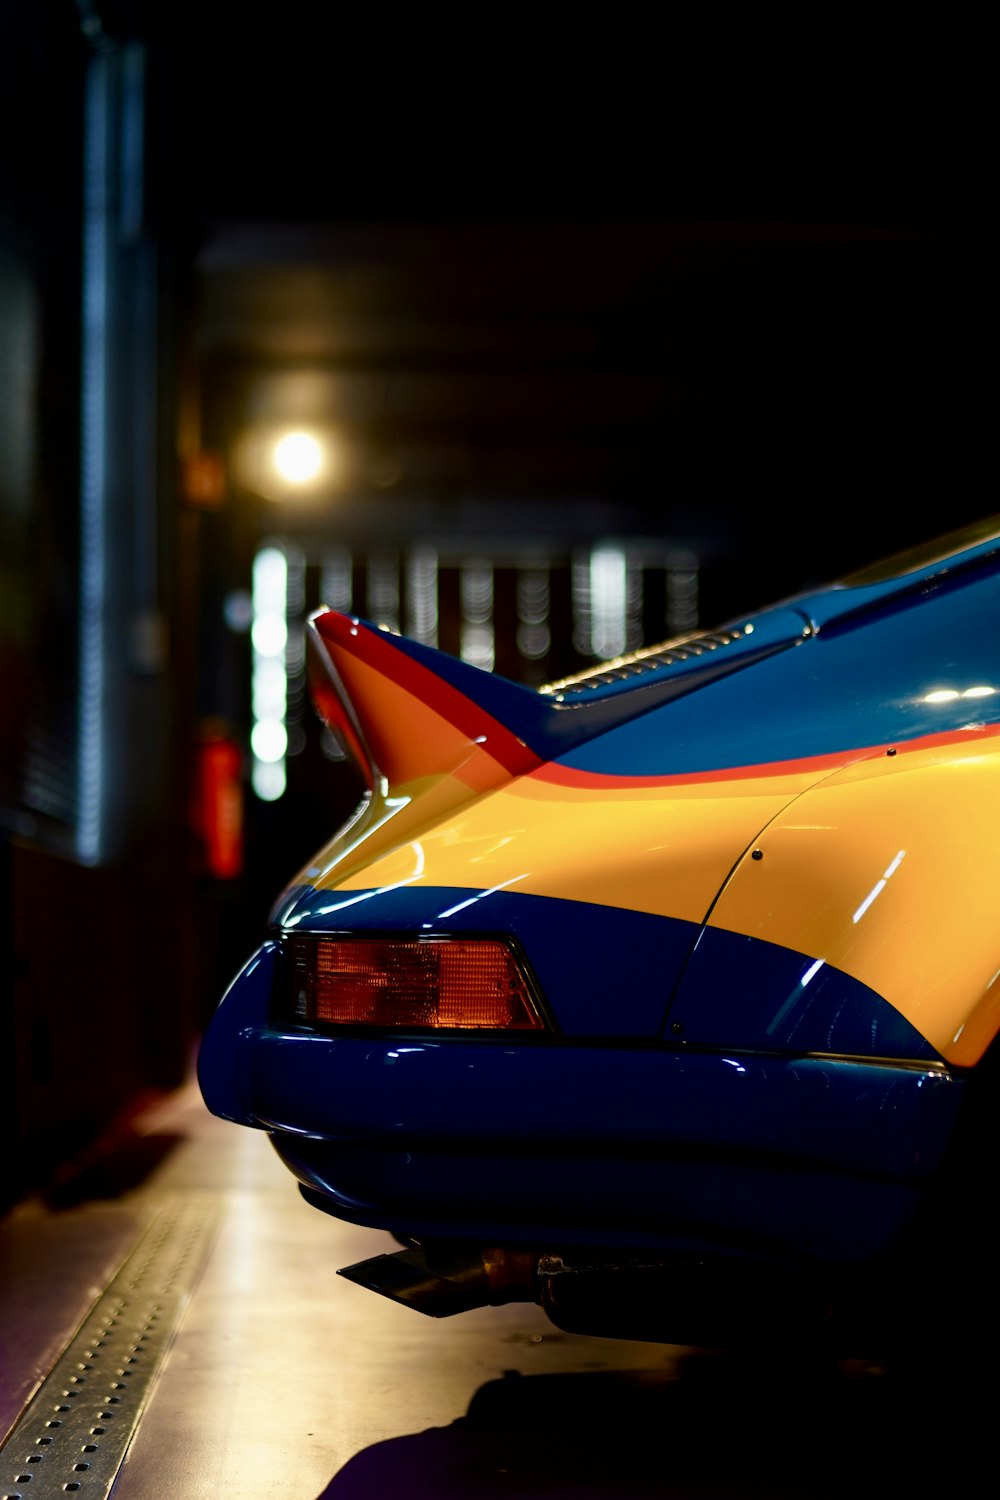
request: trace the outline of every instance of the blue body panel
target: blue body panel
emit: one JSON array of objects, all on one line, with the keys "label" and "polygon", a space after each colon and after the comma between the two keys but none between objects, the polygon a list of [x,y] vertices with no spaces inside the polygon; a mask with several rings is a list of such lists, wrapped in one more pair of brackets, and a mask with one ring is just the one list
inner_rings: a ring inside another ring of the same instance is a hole
[{"label": "blue body panel", "polygon": [[560,1237],[568,1242],[637,1244],[797,1255],[849,1262],[885,1251],[907,1225],[941,1160],[960,1108],[963,1082],[944,1069],[677,1047],[467,1039],[334,1035],[278,1024],[270,1019],[281,980],[281,949],[268,942],[226,993],[198,1063],[208,1108],[228,1119],[269,1130],[281,1157],[302,1182],[327,1196],[338,1214],[374,1226],[425,1234],[474,1236],[502,1243]]},{"label": "blue body panel", "polygon": [[879,1058],[929,1062],[941,1060],[933,1047],[895,1008],[869,988],[830,964],[822,964],[773,943],[720,929],[706,928],[702,933],[674,998],[668,1024],[690,1043],[699,1046]]},{"label": "blue body panel", "polygon": [[[284,931],[509,934],[519,942],[559,1035],[570,1037],[658,1038],[674,1025],[687,1045],[772,1051],[821,1052],[924,1062],[941,1060],[926,1040],[891,1006],[864,985],[829,965],[817,973],[815,960],[768,942],[665,917],[619,908],[502,891],[470,895],[469,891],[421,886],[338,893],[301,887],[286,898],[280,917]],[[622,984],[623,955],[627,957],[628,984]]]},{"label": "blue body panel", "polygon": [[[285,907],[282,925],[285,931],[371,931],[419,934],[424,931],[510,934],[521,946],[559,1033],[569,1036],[655,1037],[661,1029],[676,975],[689,953],[699,930],[693,924],[651,914],[502,891],[471,895],[470,891],[422,886],[349,893],[339,901],[335,892],[301,889],[295,902]],[[621,982],[621,955],[627,954],[632,982],[625,988]]]},{"label": "blue body panel", "polygon": [[[946,591],[917,608],[899,608],[865,621],[865,628],[830,627],[793,648],[707,683],[696,693],[681,697],[608,731],[561,756],[560,764],[578,770],[620,776],[685,774],[801,759],[885,744],[898,744],[925,736],[961,729],[972,719],[985,723],[1000,722],[1000,695],[971,701],[961,694],[996,678],[997,642],[979,627],[983,617],[1000,619],[1000,575],[990,575],[960,593]],[[927,702],[927,695],[940,687],[957,689],[954,699]]]},{"label": "blue body panel", "polygon": [[[575,768],[616,775],[673,774],[805,757],[944,731],[964,724],[969,705],[919,705],[937,675],[957,667],[969,680],[962,687],[991,680],[996,643],[974,623],[1000,607],[1000,545],[991,538],[967,549],[955,566],[936,559],[898,574],[888,570],[874,582],[830,586],[789,599],[701,637],[598,669],[565,687],[541,694],[403,637],[395,638],[398,649],[471,697],[518,734],[540,756]],[[669,738],[663,735],[653,710],[669,705]],[[829,689],[839,679],[844,687],[834,700]],[[988,722],[996,722],[1000,711],[995,704]],[[820,646],[822,662],[811,654]],[[767,706],[766,726],[759,710]]]}]

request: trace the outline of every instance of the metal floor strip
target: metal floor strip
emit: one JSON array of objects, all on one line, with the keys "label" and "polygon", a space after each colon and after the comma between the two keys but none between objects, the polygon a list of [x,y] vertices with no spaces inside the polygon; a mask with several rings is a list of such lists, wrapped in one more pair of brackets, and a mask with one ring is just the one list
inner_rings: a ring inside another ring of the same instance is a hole
[{"label": "metal floor strip", "polygon": [[37,1390],[0,1449],[0,1500],[41,1500],[70,1493],[90,1497],[108,1496],[146,1405],[154,1378],[178,1328],[210,1246],[220,1215],[218,1200],[180,1195],[161,1209]]}]

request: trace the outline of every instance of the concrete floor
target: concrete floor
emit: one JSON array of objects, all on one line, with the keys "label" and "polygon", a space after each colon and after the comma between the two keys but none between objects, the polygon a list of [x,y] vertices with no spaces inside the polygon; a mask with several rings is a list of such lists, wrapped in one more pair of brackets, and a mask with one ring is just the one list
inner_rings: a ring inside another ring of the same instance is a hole
[{"label": "concrete floor", "polygon": [[[965,1406],[945,1415],[934,1383],[895,1384],[879,1369],[853,1363],[806,1371],[774,1349],[743,1359],[675,1346],[583,1338],[558,1332],[534,1306],[515,1305],[433,1320],[337,1277],[336,1268],[397,1247],[387,1236],[343,1224],[307,1206],[263,1135],[211,1117],[194,1082],[140,1113],[113,1161],[78,1164],[59,1192],[21,1203],[0,1222],[0,1354],[0,1496],[113,1495],[122,1500],[221,1500],[230,1496],[283,1500],[492,1500],[506,1496],[569,1500],[671,1496],[674,1500],[879,1495],[920,1487],[938,1465],[953,1495],[976,1492],[964,1460],[976,1435]],[[99,1365],[102,1355],[147,1382],[141,1393]],[[128,1393],[132,1413],[120,1420],[115,1389]],[[146,1330],[136,1336],[125,1325],[134,1312]],[[108,1342],[121,1333],[134,1357]]]}]

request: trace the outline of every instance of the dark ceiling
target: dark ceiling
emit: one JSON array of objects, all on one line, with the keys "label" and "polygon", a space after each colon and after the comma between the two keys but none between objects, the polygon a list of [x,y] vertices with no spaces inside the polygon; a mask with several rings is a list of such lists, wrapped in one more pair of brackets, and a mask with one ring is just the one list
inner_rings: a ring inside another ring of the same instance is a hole
[{"label": "dark ceiling", "polygon": [[401,518],[421,502],[506,514],[515,528],[537,507],[559,507],[567,525],[598,512],[628,529],[711,539],[781,587],[851,566],[981,510],[987,408],[978,359],[988,308],[980,95],[958,74],[942,30],[866,37],[727,35],[695,47],[636,17],[540,17],[538,12],[355,15],[298,0],[254,13],[221,6],[77,0],[93,44],[139,36],[147,45],[151,223],[189,272],[208,439],[223,443],[270,402],[304,402],[303,416],[324,411],[348,434],[358,458],[353,479]]}]

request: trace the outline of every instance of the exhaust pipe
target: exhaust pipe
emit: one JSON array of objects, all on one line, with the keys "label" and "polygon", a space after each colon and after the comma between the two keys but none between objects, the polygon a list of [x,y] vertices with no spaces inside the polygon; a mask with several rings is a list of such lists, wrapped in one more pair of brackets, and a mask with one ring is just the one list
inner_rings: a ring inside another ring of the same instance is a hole
[{"label": "exhaust pipe", "polygon": [[579,1254],[570,1259],[558,1253],[500,1249],[432,1242],[377,1256],[339,1270],[336,1274],[426,1315],[440,1318],[482,1307],[523,1301],[539,1305],[551,1323],[567,1333],[634,1340],[737,1348],[778,1338],[789,1345],[856,1353],[820,1286],[801,1268],[763,1269],[752,1264],[715,1264],[697,1255],[678,1254],[666,1259],[652,1255]]},{"label": "exhaust pipe", "polygon": [[443,1317],[485,1306],[497,1306],[516,1301],[540,1302],[542,1285],[537,1273],[538,1255],[534,1252],[433,1245],[412,1247],[395,1253],[376,1256],[338,1270],[338,1275],[431,1317]]}]

